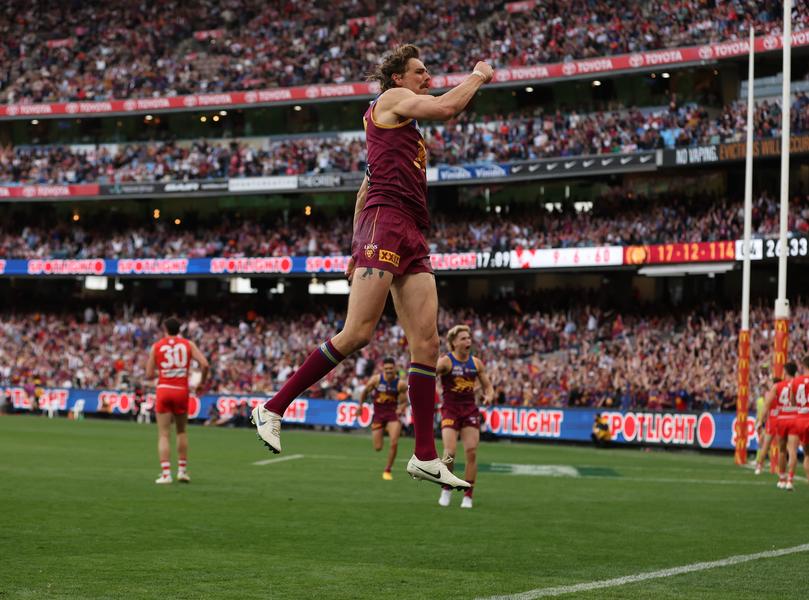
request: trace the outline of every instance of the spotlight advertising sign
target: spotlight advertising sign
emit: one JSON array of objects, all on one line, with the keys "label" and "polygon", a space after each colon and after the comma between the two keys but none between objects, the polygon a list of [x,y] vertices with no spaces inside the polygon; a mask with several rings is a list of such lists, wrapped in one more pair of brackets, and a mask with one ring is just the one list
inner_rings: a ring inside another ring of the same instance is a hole
[{"label": "spotlight advertising sign", "polygon": [[[504,438],[589,442],[595,418],[599,414],[606,417],[613,443],[715,450],[735,450],[736,431],[736,412],[604,411],[593,408],[540,408],[491,406],[482,408],[482,432]],[[349,429],[369,427],[373,416],[373,406],[365,403],[360,411],[358,402],[305,398],[299,398],[292,403],[284,415],[284,422],[307,426],[330,426]],[[135,414],[135,394],[129,391],[45,388],[38,391],[39,407],[44,410],[51,403],[55,403],[60,411],[70,411],[78,400],[83,400],[85,413]],[[268,401],[271,396],[256,394],[251,395],[222,394],[190,397],[189,418],[205,421],[214,405],[221,420],[248,413],[258,404]],[[31,411],[32,395],[22,387],[0,388],[0,396],[10,396],[12,405],[16,411]],[[748,449],[757,450],[754,414],[747,416]],[[150,407],[154,401],[154,394],[146,394],[143,398]],[[412,424],[409,408],[403,419],[406,425]]]}]

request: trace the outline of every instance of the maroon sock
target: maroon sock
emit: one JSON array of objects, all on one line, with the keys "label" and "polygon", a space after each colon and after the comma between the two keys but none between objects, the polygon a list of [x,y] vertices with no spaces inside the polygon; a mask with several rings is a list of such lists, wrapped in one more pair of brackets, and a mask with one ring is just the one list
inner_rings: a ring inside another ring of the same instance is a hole
[{"label": "maroon sock", "polygon": [[474,486],[474,480],[467,480],[470,485],[470,487],[464,491],[464,495],[468,497],[472,498],[473,494]]},{"label": "maroon sock", "polygon": [[415,456],[421,460],[431,460],[437,458],[433,429],[433,425],[435,406],[435,379],[436,375],[435,368],[417,363],[411,363],[408,376],[409,396],[415,433]]},{"label": "maroon sock", "polygon": [[263,405],[266,409],[282,416],[292,401],[312,385],[319,381],[340,363],[345,357],[337,351],[330,340],[322,344],[308,356],[305,362],[271,399]]}]

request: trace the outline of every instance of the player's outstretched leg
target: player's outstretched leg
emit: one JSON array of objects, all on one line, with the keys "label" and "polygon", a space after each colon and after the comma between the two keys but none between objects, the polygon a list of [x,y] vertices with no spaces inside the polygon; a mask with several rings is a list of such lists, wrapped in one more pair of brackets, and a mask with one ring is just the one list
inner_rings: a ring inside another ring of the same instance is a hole
[{"label": "player's outstretched leg", "polygon": [[263,405],[256,405],[251,414],[251,420],[256,427],[259,439],[274,453],[281,453],[280,432],[282,417],[287,408],[297,396],[321,379],[340,363],[345,358],[334,346],[331,340],[327,340],[311,353],[304,363],[274,397]]},{"label": "player's outstretched leg", "polygon": [[304,363],[268,402],[255,408],[251,415],[251,420],[256,427],[258,436],[273,453],[281,453],[280,431],[282,418],[286,410],[293,401],[308,388],[320,380],[343,361],[345,357],[367,345],[380,318],[391,286],[392,274],[381,270],[368,268],[359,273],[355,273],[353,277],[345,326],[334,338],[323,343],[309,355]]},{"label": "player's outstretched leg", "polygon": [[269,450],[276,454],[281,452],[280,432],[282,417],[278,414],[267,409],[264,405],[258,404],[253,410],[251,414],[251,422],[257,427],[257,435]]}]

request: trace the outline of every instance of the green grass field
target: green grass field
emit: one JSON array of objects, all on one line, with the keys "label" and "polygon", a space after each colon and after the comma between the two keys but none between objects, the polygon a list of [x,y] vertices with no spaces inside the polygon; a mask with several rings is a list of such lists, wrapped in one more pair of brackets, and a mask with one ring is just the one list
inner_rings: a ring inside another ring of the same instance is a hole
[{"label": "green grass field", "polygon": [[[792,495],[775,489],[774,480],[733,466],[731,456],[507,443],[482,444],[478,460],[490,467],[480,474],[473,511],[459,509],[460,494],[448,509],[437,506],[438,487],[409,479],[403,471],[413,440],[403,440],[392,483],[380,479],[385,456],[372,452],[369,435],[285,431],[283,457],[302,453],[302,458],[258,466],[252,463],[272,458],[249,430],[190,428],[192,485],[157,486],[156,426],[93,420],[76,422],[33,417],[1,417],[0,422],[0,598],[218,598],[471,599],[583,583],[809,543],[809,487],[802,480]],[[589,598],[806,598],[803,578],[809,554],[798,553],[688,574],[563,596]],[[579,470],[578,478],[511,474],[506,464],[567,466]]]}]

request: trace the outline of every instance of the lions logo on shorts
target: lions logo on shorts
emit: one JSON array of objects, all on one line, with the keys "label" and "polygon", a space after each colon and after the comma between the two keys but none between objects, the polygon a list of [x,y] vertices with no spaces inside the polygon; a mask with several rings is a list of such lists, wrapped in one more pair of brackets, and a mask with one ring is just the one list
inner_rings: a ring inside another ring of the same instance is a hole
[{"label": "lions logo on shorts", "polygon": [[372,259],[377,249],[377,245],[372,243],[370,244],[366,244],[364,247],[365,256],[369,259]]}]

